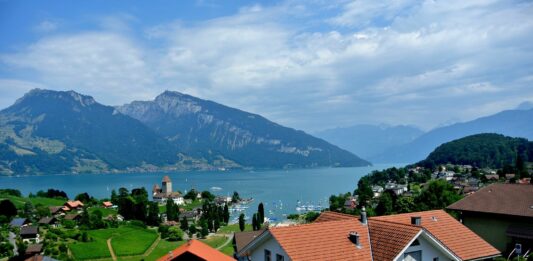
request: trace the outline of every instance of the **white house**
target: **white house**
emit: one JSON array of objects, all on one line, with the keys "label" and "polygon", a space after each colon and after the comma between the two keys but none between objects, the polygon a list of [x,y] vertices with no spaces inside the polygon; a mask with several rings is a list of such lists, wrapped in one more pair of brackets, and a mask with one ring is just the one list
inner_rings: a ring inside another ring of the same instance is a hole
[{"label": "white house", "polygon": [[184,199],[179,192],[173,192],[172,189],[172,182],[168,176],[164,176],[163,180],[162,181],[162,188],[161,188],[156,184],[153,186],[152,195],[154,201],[160,203],[164,203],[169,199],[173,200],[175,204],[179,205],[183,205],[185,203]]},{"label": "white house", "polygon": [[278,261],[295,260],[359,260],[378,261],[403,260],[407,261],[420,260],[476,260],[491,259],[500,255],[500,252],[442,210],[420,212],[378,217],[366,219],[366,214],[363,210],[360,220],[354,216],[324,211],[314,223],[294,226],[270,228],[254,238],[236,254],[239,259],[256,260],[274,260]]}]

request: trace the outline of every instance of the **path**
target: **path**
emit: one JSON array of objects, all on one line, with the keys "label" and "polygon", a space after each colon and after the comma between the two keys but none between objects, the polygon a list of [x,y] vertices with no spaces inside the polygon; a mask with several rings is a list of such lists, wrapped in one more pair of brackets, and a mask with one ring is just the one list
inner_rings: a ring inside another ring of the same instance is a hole
[{"label": "path", "polygon": [[111,244],[111,239],[113,238],[109,238],[107,241],[107,245],[113,261],[116,261],[117,259]]},{"label": "path", "polygon": [[161,238],[159,235],[158,237],[145,253],[144,252],[143,256],[146,257],[151,254],[152,251],[156,248],[159,243],[161,239]]},{"label": "path", "polygon": [[227,245],[232,242],[232,241],[234,234],[233,234],[228,235],[230,236],[226,235],[228,238],[228,239],[225,243],[215,249],[220,250]]}]

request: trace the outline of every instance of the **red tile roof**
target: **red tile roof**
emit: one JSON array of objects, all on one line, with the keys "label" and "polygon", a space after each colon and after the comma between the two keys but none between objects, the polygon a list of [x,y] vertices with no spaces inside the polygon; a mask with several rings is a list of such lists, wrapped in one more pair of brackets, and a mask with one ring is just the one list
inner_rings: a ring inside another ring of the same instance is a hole
[{"label": "red tile roof", "polygon": [[103,202],[102,203],[104,207],[110,207],[114,205],[110,202],[108,201],[107,201]]},{"label": "red tile roof", "polygon": [[171,182],[170,178],[168,177],[170,176],[164,176],[163,180],[161,181],[166,183],[168,182]]},{"label": "red tile roof", "polygon": [[236,261],[231,257],[226,255],[211,247],[200,241],[194,239],[181,246],[177,248],[170,253],[158,259],[158,261],[168,261],[173,260],[182,255],[192,254],[193,255],[207,261]]},{"label": "red tile roof", "polygon": [[68,207],[72,209],[75,208],[82,207],[84,206],[82,202],[78,200],[74,201],[68,201],[64,204]]},{"label": "red tile roof", "polygon": [[421,217],[421,226],[425,229],[456,255],[463,260],[468,260],[491,256],[499,255],[500,252],[473,232],[442,210],[435,210],[429,211],[384,216],[374,217],[370,218],[370,222],[377,221],[384,221],[407,224],[411,224],[411,217]]},{"label": "red tile roof", "polygon": [[[320,222],[296,226],[282,227],[276,227],[269,230],[272,235],[278,242],[291,259],[295,261],[302,260],[372,260],[371,253],[370,242],[368,232],[368,226],[364,226],[354,218],[337,221]],[[348,237],[351,231],[356,232],[360,235],[361,246],[357,247]]]},{"label": "red tile roof", "polygon": [[386,261],[393,260],[414,238],[422,229],[416,226],[398,223],[389,222],[377,220],[369,220],[369,226],[370,238],[372,246],[373,260],[376,261]]},{"label": "red tile roof", "polygon": [[314,221],[315,223],[331,221],[335,221],[351,219],[355,219],[359,218],[357,216],[341,213],[330,211],[324,211],[326,212],[322,212],[318,218]]},{"label": "red tile roof", "polygon": [[533,217],[533,185],[509,184],[492,184],[447,207],[448,209],[462,211],[467,211],[489,213],[509,215],[529,217]]}]

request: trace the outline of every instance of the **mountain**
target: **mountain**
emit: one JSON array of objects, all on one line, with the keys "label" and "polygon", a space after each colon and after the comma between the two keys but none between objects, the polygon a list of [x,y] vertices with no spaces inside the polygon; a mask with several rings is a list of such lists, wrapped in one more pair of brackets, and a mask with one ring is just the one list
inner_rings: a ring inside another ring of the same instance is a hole
[{"label": "mountain", "polygon": [[35,89],[26,94],[13,105],[0,112],[0,172],[6,174],[20,174],[82,172],[121,170],[150,164],[160,166],[174,164],[180,159],[176,148],[140,122],[117,112],[115,108],[97,103],[92,97],[79,94],[73,91],[52,91]]},{"label": "mountain", "polygon": [[479,167],[502,168],[506,165],[514,165],[518,154],[524,162],[533,161],[533,143],[523,138],[515,138],[509,137],[499,134],[485,134],[472,135],[446,143],[439,146],[424,160],[416,164],[433,168],[436,165],[451,163],[452,164],[470,165]]},{"label": "mountain", "polygon": [[413,162],[417,162],[428,156],[430,152],[443,143],[475,134],[486,133],[496,133],[514,137],[520,137],[532,140],[533,138],[533,109],[527,110],[511,110],[503,111],[499,113],[467,122],[454,124],[449,126],[441,127],[430,131],[422,135],[409,143],[392,148],[386,152],[369,159],[375,162],[387,163],[395,162],[403,162],[408,163]]},{"label": "mountain", "polygon": [[204,100],[177,92],[166,91],[151,101],[136,101],[116,108],[122,113],[140,121],[173,144],[183,152],[192,156],[204,158],[210,161],[217,158],[222,158],[230,160],[242,166],[257,168],[279,168],[302,167],[331,166],[365,166],[371,164],[353,154],[303,132],[282,126],[268,120],[261,116],[225,106],[208,100]]},{"label": "mountain", "polygon": [[411,142],[424,133],[416,127],[406,126],[389,126],[383,125],[379,126],[373,125],[355,125],[355,126],[340,128],[330,129],[315,133],[316,136],[351,152],[364,158],[371,158],[386,151],[390,148]]}]

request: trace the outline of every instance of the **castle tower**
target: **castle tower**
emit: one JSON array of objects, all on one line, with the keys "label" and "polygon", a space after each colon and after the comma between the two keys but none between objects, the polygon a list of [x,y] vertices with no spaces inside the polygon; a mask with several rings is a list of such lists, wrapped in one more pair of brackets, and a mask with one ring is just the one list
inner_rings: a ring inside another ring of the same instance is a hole
[{"label": "castle tower", "polygon": [[164,176],[163,181],[162,179],[163,193],[169,194],[172,193],[172,183],[169,177],[168,176]]}]

